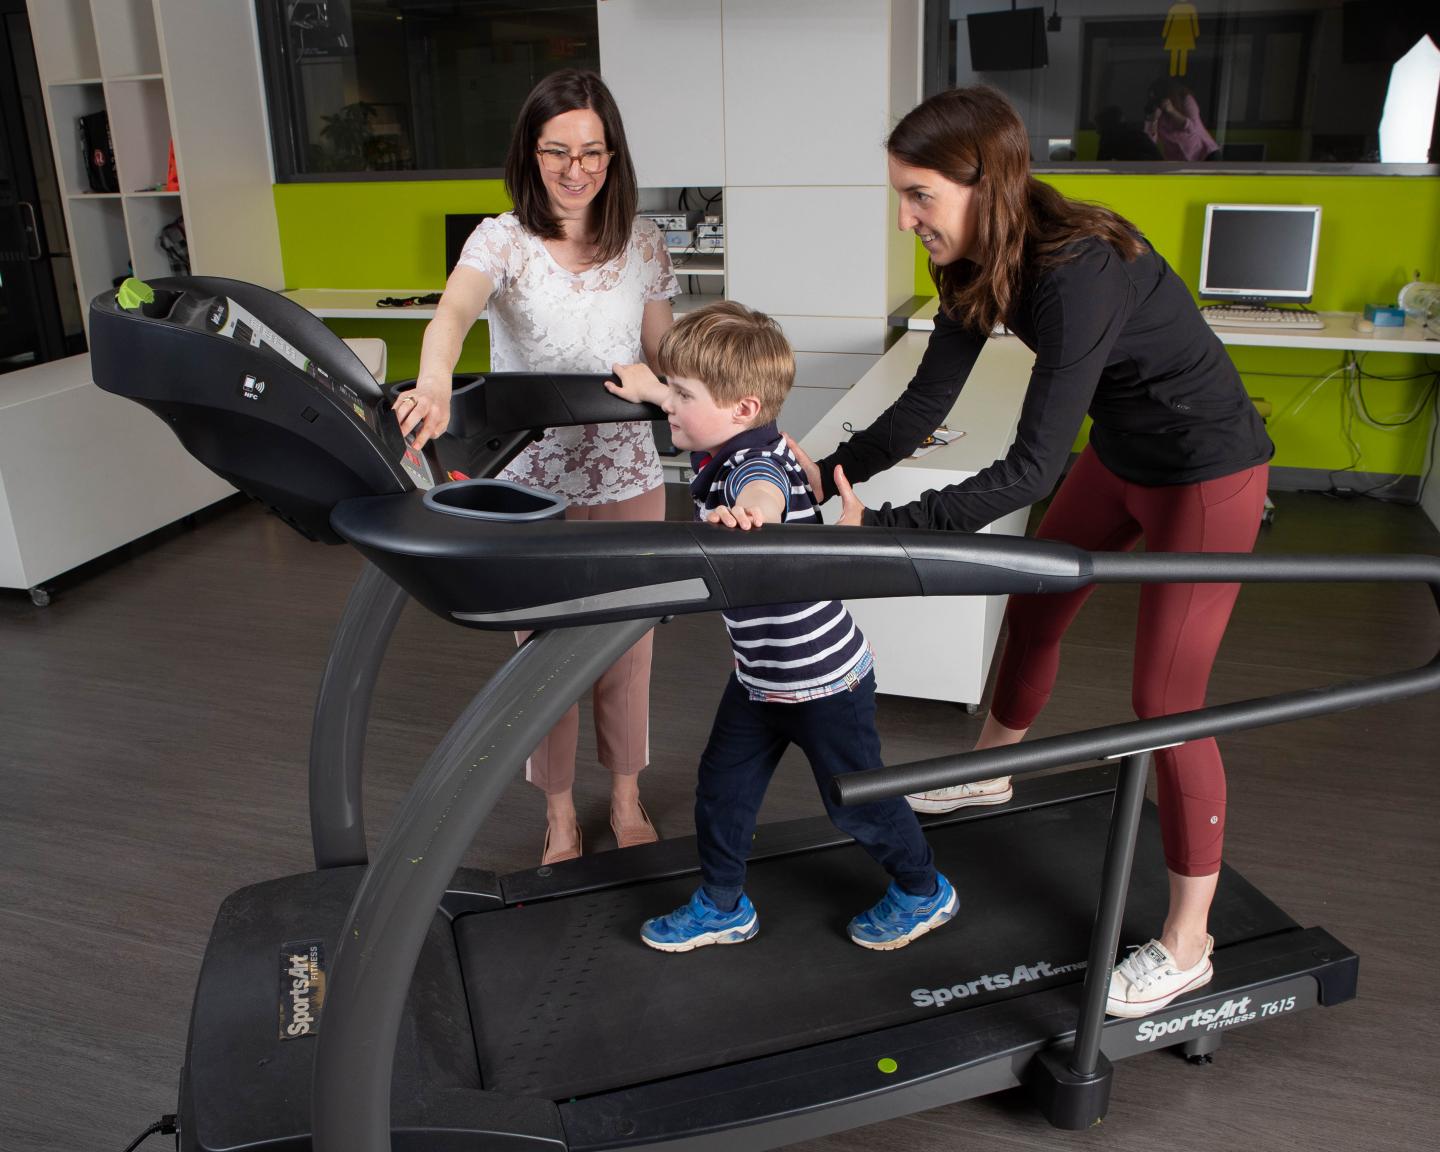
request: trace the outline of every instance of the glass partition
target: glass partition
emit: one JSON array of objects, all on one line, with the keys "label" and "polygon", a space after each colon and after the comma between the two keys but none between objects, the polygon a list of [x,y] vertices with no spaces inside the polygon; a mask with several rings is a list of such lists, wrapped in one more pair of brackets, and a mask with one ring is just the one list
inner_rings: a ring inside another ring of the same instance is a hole
[{"label": "glass partition", "polygon": [[279,180],[392,174],[411,179],[422,175],[499,174],[519,107],[535,83],[546,74],[567,67],[599,69],[596,0],[256,0]]},{"label": "glass partition", "polygon": [[1440,68],[1440,0],[939,0],[929,0],[927,88],[987,82],[1005,92],[1018,107],[1030,132],[1032,161],[1040,168],[1186,166],[1347,168],[1353,170],[1433,172],[1440,157],[1436,110]]}]

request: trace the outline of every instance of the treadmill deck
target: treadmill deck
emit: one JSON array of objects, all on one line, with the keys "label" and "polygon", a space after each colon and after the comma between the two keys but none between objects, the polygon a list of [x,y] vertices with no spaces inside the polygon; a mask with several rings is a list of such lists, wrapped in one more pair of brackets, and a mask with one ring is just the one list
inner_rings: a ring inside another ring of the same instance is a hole
[{"label": "treadmill deck", "polygon": [[[854,843],[752,862],[746,888],[759,914],[759,934],[743,945],[709,947],[682,954],[659,953],[640,943],[639,924],[686,901],[699,881],[695,874],[461,916],[454,925],[485,1089],[561,1101],[878,1030],[1083,979],[1113,797],[1108,792],[1025,809],[1023,800],[955,822],[927,826],[939,869],[954,882],[962,903],[954,920],[903,949],[883,953],[859,948],[844,935],[849,918],[880,898],[888,879]],[[1146,804],[1121,940],[1134,945],[1149,939],[1164,919],[1167,889],[1156,811]],[[1219,948],[1299,926],[1233,870],[1224,870],[1210,921]]]}]

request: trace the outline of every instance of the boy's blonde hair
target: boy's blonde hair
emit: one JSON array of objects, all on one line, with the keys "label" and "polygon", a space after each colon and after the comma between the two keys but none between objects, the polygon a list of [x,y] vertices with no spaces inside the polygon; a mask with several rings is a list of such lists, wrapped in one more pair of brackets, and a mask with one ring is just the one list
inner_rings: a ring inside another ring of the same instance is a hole
[{"label": "boy's blonde hair", "polygon": [[747,396],[756,396],[761,406],[755,425],[775,420],[795,379],[794,355],[778,324],[769,316],[732,301],[718,301],[681,316],[663,338],[658,349],[658,368],[662,374],[689,378],[703,382],[716,404],[733,404]]}]

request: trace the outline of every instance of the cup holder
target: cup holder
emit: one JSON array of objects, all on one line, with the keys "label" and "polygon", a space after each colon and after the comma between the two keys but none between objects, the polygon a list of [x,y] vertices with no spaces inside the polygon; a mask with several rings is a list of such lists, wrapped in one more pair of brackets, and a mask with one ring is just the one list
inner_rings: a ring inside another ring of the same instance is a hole
[{"label": "cup holder", "polygon": [[177,303],[184,294],[182,292],[164,289],[155,289],[153,293],[153,301],[140,304],[140,309],[145,318],[158,319],[164,319],[169,318]]},{"label": "cup holder", "polygon": [[446,514],[488,521],[513,522],[531,522],[562,517],[568,502],[562,498],[534,490],[509,481],[486,479],[473,479],[445,483],[427,490],[422,502],[433,510]]}]

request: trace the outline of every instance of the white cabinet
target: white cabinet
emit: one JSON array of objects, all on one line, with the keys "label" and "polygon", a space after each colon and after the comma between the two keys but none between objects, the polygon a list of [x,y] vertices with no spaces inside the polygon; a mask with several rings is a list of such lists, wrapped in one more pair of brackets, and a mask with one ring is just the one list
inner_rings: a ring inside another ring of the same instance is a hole
[{"label": "white cabinet", "polygon": [[[170,260],[160,243],[161,230],[183,218],[191,271],[235,277],[278,288],[283,282],[253,4],[239,0],[29,0],[28,10],[65,211],[81,309],[88,314],[88,301],[127,274],[146,279],[172,274]],[[101,192],[89,186],[78,118],[102,111],[107,114],[119,191]],[[178,188],[166,188],[172,144],[179,178]]]},{"label": "white cabinet", "polygon": [[726,189],[727,258],[732,297],[767,312],[796,316],[867,318],[874,338],[882,338],[887,314],[887,187],[874,185],[841,187],[731,186]]},{"label": "white cabinet", "polygon": [[604,0],[597,9],[602,74],[619,107],[641,188],[719,186],[725,183],[725,157],[720,0]]},{"label": "white cabinet", "polygon": [[891,5],[878,0],[724,0],[724,59],[726,184],[763,186],[880,185],[887,179],[882,143],[889,130],[889,57]]},{"label": "white cabinet", "polygon": [[[914,237],[896,231],[894,198],[888,187],[883,142],[893,124],[919,101],[921,66],[920,0],[606,0],[598,6],[602,71],[621,108],[642,187],[723,187],[726,232],[723,278],[725,295],[778,317],[799,352],[875,356],[882,352],[889,315],[914,292]],[[802,396],[789,406],[810,420],[820,400]]]},{"label": "white cabinet", "polygon": [[6,374],[0,393],[0,588],[34,589],[37,602],[45,600],[42,583],[222,499],[235,490],[183,450],[167,424],[137,404],[101,391],[91,381],[89,355],[79,355]]},{"label": "white cabinet", "polygon": [[[875,650],[877,687],[881,693],[977,705],[982,698],[1007,600],[1005,596],[847,600],[847,604]],[[1035,356],[1017,338],[990,339],[946,422],[965,436],[918,459],[905,460],[854,488],[866,507],[909,503],[924,493],[966,480],[1005,454],[1014,437]],[[930,337],[928,332],[909,332],[805,435],[801,446],[818,461],[849,436],[844,425],[864,429],[900,395],[916,369]],[[980,531],[1023,536],[1029,509],[1019,509]],[[822,511],[831,524],[840,516],[839,500],[833,500]]]}]

